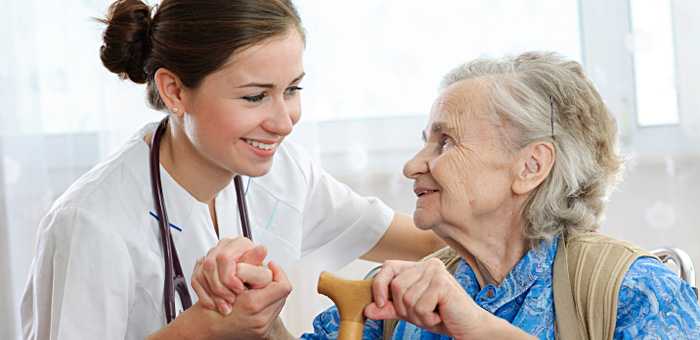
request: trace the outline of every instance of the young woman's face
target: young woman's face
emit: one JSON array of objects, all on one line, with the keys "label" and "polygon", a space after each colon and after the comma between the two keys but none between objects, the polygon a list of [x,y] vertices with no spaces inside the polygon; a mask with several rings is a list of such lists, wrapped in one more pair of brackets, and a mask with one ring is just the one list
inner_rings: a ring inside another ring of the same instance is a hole
[{"label": "young woman's face", "polygon": [[184,102],[186,111],[182,121],[185,131],[195,149],[206,159],[215,165],[232,173],[250,176],[261,176],[268,172],[272,164],[273,156],[284,138],[290,133],[300,117],[300,83],[304,75],[303,58],[304,43],[299,33],[293,28],[288,34],[272,38],[262,43],[237,52],[225,66],[204,78],[199,87],[185,90]]}]

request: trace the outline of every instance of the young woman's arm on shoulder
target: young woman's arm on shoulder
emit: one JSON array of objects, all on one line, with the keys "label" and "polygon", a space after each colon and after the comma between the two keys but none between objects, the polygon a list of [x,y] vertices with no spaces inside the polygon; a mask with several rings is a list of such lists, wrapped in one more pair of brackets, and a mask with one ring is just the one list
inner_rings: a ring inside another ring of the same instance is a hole
[{"label": "young woman's arm on shoulder", "polygon": [[416,261],[445,246],[445,243],[433,232],[429,230],[420,230],[414,224],[412,217],[401,213],[396,213],[389,227],[385,233],[375,246],[360,258],[370,261],[382,262],[388,259],[396,259],[412,261]]}]

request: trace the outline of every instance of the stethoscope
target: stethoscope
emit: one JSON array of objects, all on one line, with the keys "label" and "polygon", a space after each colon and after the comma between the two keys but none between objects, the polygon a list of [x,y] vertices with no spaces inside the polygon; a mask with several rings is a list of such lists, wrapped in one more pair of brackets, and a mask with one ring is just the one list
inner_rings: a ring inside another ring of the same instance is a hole
[{"label": "stethoscope", "polygon": [[[152,138],[149,161],[151,186],[154,203],[158,219],[164,256],[165,271],[164,290],[164,304],[167,324],[171,322],[177,315],[175,300],[175,293],[178,294],[182,310],[188,309],[192,304],[191,298],[174,243],[171,236],[161,183],[159,155],[160,143],[163,134],[167,128],[168,116],[166,116],[159,124]],[[252,240],[252,236],[249,224],[247,207],[241,177],[236,174],[234,181],[243,236]]]}]

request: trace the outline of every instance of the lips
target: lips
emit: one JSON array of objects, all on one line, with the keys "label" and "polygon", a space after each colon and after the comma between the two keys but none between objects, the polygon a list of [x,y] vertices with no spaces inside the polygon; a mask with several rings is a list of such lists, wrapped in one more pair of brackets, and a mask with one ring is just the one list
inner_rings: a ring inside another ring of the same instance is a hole
[{"label": "lips", "polygon": [[274,141],[268,141],[243,138],[244,141],[248,144],[258,149],[268,151],[274,149],[278,142]]},{"label": "lips", "polygon": [[414,187],[414,192],[418,198],[426,195],[441,191],[438,189],[433,187],[429,187],[417,186],[418,187]]}]

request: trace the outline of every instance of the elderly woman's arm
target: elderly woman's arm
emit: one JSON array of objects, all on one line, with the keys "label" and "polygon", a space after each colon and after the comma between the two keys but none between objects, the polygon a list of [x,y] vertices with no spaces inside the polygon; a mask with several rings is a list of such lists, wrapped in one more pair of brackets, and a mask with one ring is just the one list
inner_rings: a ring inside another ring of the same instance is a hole
[{"label": "elderly woman's arm", "polygon": [[531,335],[479,307],[446,269],[443,263],[438,258],[422,262],[387,261],[374,279],[372,288],[374,302],[365,308],[365,315],[371,319],[402,319],[434,333],[446,334],[456,339],[535,339]]},{"label": "elderly woman's arm", "polygon": [[630,338],[643,338],[659,336],[663,336],[674,339],[700,339],[700,309],[697,298],[691,288],[666,266],[653,258],[640,258],[633,263],[622,282],[618,300],[618,308],[615,338],[625,339]]}]

